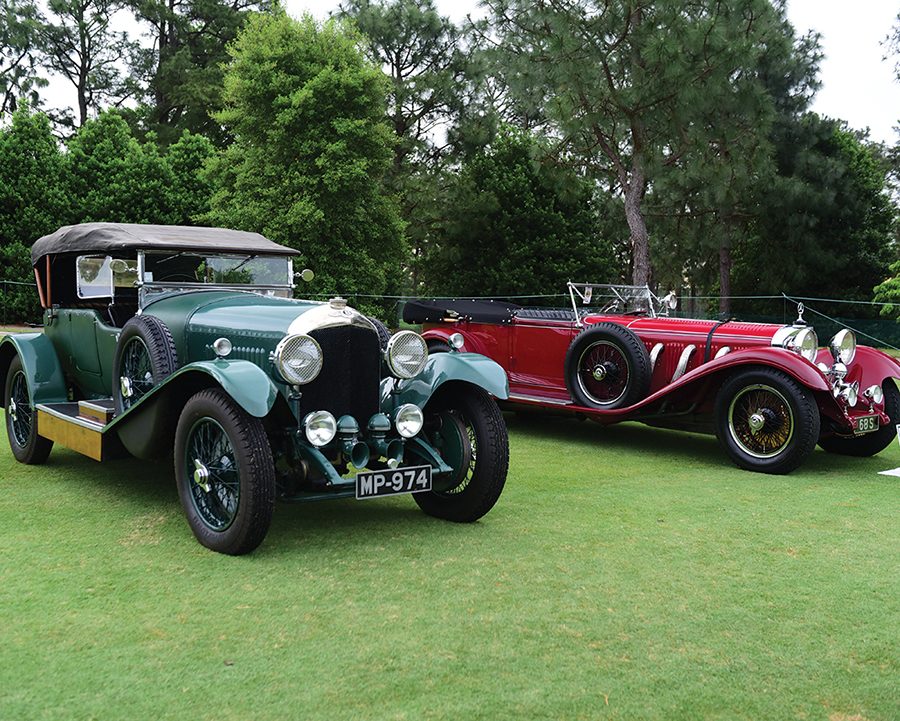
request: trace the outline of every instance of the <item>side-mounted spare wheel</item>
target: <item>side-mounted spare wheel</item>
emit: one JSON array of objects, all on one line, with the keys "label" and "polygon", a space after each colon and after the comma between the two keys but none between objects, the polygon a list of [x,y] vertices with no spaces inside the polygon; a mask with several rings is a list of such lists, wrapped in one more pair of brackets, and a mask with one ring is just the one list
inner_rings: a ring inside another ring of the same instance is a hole
[{"label": "side-mounted spare wheel", "polygon": [[574,402],[579,405],[596,409],[609,410],[633,405],[645,397],[650,387],[652,368],[647,347],[633,331],[614,323],[601,323],[584,328],[573,340],[567,352],[565,362],[565,378],[567,387]]},{"label": "side-mounted spare wheel", "polygon": [[14,457],[21,463],[37,465],[45,462],[53,446],[53,442],[38,435],[37,414],[31,399],[23,366],[20,358],[17,354],[10,363],[4,387],[4,406],[8,439]]},{"label": "side-mounted spare wheel", "polygon": [[798,467],[813,450],[819,437],[821,418],[813,394],[785,373],[771,368],[757,367],[737,372],[725,381],[716,398],[715,414],[716,436],[734,463],[743,469],[774,474],[786,474]]},{"label": "side-mounted spare wheel", "polygon": [[249,415],[222,390],[216,388],[201,391],[190,398],[182,411],[176,430],[174,457],[176,480],[180,499],[192,532],[201,544],[215,551],[232,555],[246,554],[255,549],[264,539],[270,526],[275,497],[275,474],[273,458],[262,420]]},{"label": "side-mounted spare wheel", "polygon": [[890,423],[882,425],[877,431],[856,437],[827,437],[819,440],[819,445],[828,452],[844,455],[860,457],[868,457],[879,453],[890,445],[896,437],[896,427],[900,422],[900,393],[892,379],[886,379],[883,385],[884,401],[884,409],[890,419]]},{"label": "side-mounted spare wheel", "polygon": [[119,336],[113,367],[113,395],[117,413],[121,413],[134,405],[154,387],[176,370],[178,366],[176,350],[171,333],[166,325],[160,319],[147,315],[140,315],[132,318],[125,323]]},{"label": "side-mounted spare wheel", "polygon": [[432,491],[414,494],[413,498],[424,512],[432,516],[456,522],[474,522],[490,511],[501,495],[508,471],[509,455],[508,434],[502,415],[494,399],[484,389],[471,385],[453,384],[441,389],[425,408],[426,433],[428,442],[455,471],[450,478],[435,478]]}]

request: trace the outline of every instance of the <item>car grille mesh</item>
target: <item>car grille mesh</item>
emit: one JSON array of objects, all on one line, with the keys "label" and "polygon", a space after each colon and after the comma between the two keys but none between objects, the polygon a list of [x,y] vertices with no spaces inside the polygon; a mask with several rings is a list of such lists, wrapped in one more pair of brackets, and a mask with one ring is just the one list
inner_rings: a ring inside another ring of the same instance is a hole
[{"label": "car grille mesh", "polygon": [[314,330],[309,334],[320,344],[323,354],[323,367],[318,377],[310,383],[301,387],[301,414],[316,410],[327,410],[337,418],[346,414],[352,415],[363,429],[371,416],[379,411],[379,390],[381,359],[380,345],[377,333],[372,329],[350,326]]}]

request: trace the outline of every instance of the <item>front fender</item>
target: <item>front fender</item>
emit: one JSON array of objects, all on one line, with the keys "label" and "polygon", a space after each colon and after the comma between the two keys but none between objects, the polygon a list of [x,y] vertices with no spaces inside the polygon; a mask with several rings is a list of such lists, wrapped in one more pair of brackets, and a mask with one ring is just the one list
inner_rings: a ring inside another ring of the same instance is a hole
[{"label": "front fender", "polygon": [[[382,410],[388,412],[400,404],[411,403],[423,407],[441,385],[450,381],[462,381],[478,386],[499,399],[504,400],[508,398],[508,380],[505,372],[499,364],[483,355],[472,353],[445,352],[430,355],[422,373],[412,379],[398,382],[395,387],[393,379],[385,379],[382,383]],[[395,392],[390,392],[393,387]]]},{"label": "front fender", "polygon": [[[883,385],[886,380],[900,378],[900,362],[895,358],[877,349],[862,345],[857,347],[856,356],[849,366],[846,382],[851,383],[858,380],[861,390],[875,384]],[[818,361],[830,366],[835,362],[828,348],[819,351]]]},{"label": "front fender", "polygon": [[149,392],[137,403],[126,412],[117,417],[107,428],[114,428],[125,447],[131,454],[140,458],[155,458],[171,452],[175,429],[181,409],[193,394],[205,388],[220,387],[243,409],[252,416],[263,417],[269,413],[279,393],[272,381],[256,364],[243,360],[216,360],[195,362],[182,367]]},{"label": "front fender", "polygon": [[686,385],[701,378],[729,369],[749,365],[762,365],[774,368],[787,374],[803,385],[815,391],[830,391],[830,385],[822,372],[812,363],[791,351],[774,347],[760,347],[736,351],[703,364],[682,376],[679,380],[666,387],[666,391]]},{"label": "front fender", "polygon": [[4,385],[9,366],[16,354],[19,356],[23,365],[32,403],[50,403],[67,401],[67,392],[65,378],[54,347],[51,341],[41,333],[24,333],[5,336],[0,343],[0,386]]}]

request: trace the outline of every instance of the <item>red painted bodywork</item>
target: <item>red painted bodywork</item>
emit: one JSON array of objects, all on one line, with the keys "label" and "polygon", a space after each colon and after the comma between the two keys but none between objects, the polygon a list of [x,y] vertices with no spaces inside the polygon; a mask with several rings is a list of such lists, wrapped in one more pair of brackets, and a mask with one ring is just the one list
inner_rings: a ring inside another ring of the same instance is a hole
[{"label": "red painted bodywork", "polygon": [[[484,354],[499,363],[507,372],[511,392],[507,405],[537,407],[581,414],[603,424],[635,419],[655,425],[711,432],[712,412],[717,390],[729,374],[753,366],[767,366],[783,371],[813,392],[823,418],[823,432],[852,433],[853,418],[878,413],[882,423],[890,422],[882,404],[873,404],[863,397],[862,390],[874,384],[882,385],[886,379],[900,377],[900,362],[873,348],[859,346],[854,361],[850,364],[847,382],[859,381],[860,399],[855,408],[849,408],[831,394],[831,384],[819,368],[792,351],[770,345],[780,325],[731,321],[718,326],[716,321],[647,316],[598,314],[585,316],[580,327],[573,321],[514,318],[508,323],[485,323],[467,320],[426,323],[422,332],[426,339],[447,341],[454,332],[464,337],[464,350]],[[565,355],[571,343],[583,327],[598,323],[616,323],[632,329],[650,350],[658,343],[665,345],[653,370],[649,395],[632,406],[611,410],[602,410],[574,405],[567,389],[564,374]],[[672,382],[682,351],[691,344],[696,347],[683,376]],[[818,360],[829,366],[834,362],[828,349],[820,349]],[[716,360],[715,355],[726,345],[731,351]],[[706,347],[709,333],[715,328],[707,357]],[[826,418],[831,421],[826,430]]]}]

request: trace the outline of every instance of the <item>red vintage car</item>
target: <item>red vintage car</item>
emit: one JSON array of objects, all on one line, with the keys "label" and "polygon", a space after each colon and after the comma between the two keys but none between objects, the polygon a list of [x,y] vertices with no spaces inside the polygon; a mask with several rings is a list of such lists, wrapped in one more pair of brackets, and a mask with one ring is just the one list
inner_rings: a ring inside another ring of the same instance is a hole
[{"label": "red vintage car", "polygon": [[404,321],[423,325],[430,352],[469,351],[486,355],[499,363],[508,373],[510,396],[504,407],[518,410],[543,408],[582,415],[605,425],[631,419],[655,426],[715,434],[731,459],[741,468],[769,473],[788,473],[800,465],[817,444],[829,452],[868,457],[889,446],[900,418],[900,393],[892,379],[900,377],[900,362],[882,352],[856,343],[854,332],[844,328],[821,350],[814,329],[803,321],[803,307],[800,303],[797,321],[787,326],[731,320],[715,321],[668,317],[675,295],[660,299],[645,287],[569,283],[571,308],[525,308],[509,302],[473,299],[417,300],[405,304]]}]

